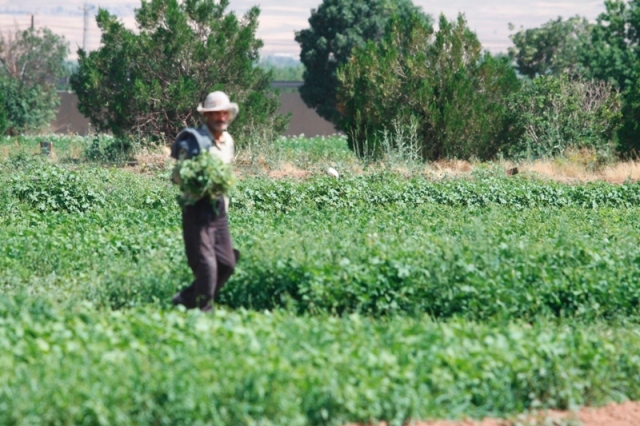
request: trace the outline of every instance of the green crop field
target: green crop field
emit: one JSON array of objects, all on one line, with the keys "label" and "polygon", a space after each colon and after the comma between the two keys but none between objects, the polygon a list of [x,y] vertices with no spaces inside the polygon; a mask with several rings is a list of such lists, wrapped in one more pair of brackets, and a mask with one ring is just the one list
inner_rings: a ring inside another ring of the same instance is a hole
[{"label": "green crop field", "polygon": [[[335,179],[315,172],[305,179],[273,179],[264,174],[245,173],[238,182],[230,206],[230,230],[242,257],[212,316],[171,307],[170,296],[192,279],[183,250],[177,192],[163,166],[140,174],[84,154],[96,144],[81,137],[56,140],[57,161],[34,155],[40,139],[0,140],[0,424],[93,424],[334,425],[385,420],[397,426],[414,419],[510,416],[541,408],[566,408],[640,398],[640,183],[564,185],[520,176],[510,177],[487,168],[467,178],[428,179],[418,174],[402,174],[376,169]],[[342,139],[304,140],[280,140],[271,150],[280,160],[300,164],[355,164]]]}]

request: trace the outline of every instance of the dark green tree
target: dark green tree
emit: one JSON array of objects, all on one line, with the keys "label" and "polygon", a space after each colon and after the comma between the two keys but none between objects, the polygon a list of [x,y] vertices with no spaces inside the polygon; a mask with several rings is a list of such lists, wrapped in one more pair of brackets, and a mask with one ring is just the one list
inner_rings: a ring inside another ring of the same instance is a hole
[{"label": "dark green tree", "polygon": [[625,154],[631,154],[636,156],[640,154],[640,0],[623,1],[619,0],[606,0],[605,4],[606,10],[598,18],[591,35],[591,43],[588,48],[583,51],[582,59],[591,77],[613,83],[621,90],[623,97],[623,122],[619,132],[620,151]]},{"label": "dark green tree", "polygon": [[495,58],[483,51],[480,43],[461,14],[453,23],[441,15],[437,33],[419,17],[397,18],[392,21],[385,37],[380,43],[369,42],[364,48],[355,48],[352,57],[337,73],[340,84],[338,89],[339,109],[342,115],[341,125],[347,134],[351,148],[358,153],[376,155],[389,142],[388,131],[396,132],[391,138],[395,149],[401,149],[407,138],[397,137],[398,129],[414,128],[415,135],[407,135],[409,140],[417,138],[421,157],[426,160],[445,158],[473,158],[490,159],[506,147],[515,136],[510,130],[506,102],[511,93],[518,90],[520,83],[507,58]]},{"label": "dark green tree", "polygon": [[306,104],[317,111],[319,115],[335,124],[339,123],[339,115],[336,108],[337,69],[348,60],[354,47],[363,47],[368,40],[378,41],[383,38],[387,24],[392,15],[396,14],[404,19],[418,14],[425,23],[431,23],[431,18],[423,13],[409,0],[324,0],[318,9],[312,11],[309,20],[310,27],[296,33],[296,41],[300,44],[301,50],[300,58],[305,67],[303,79],[304,83],[300,90],[301,95]]},{"label": "dark green tree", "polygon": [[242,135],[283,131],[287,124],[287,118],[276,113],[278,106],[277,95],[270,90],[271,75],[255,65],[259,59],[258,50],[263,44],[255,35],[258,26],[259,8],[253,7],[240,19],[232,12],[227,13],[228,0],[144,0],[136,13],[137,31],[129,30],[113,15],[100,8],[96,21],[102,33],[101,48],[89,54],[79,49],[78,70],[71,76],[71,86],[78,95],[80,111],[88,117],[95,128],[101,131],[110,131],[119,136],[137,135],[164,141],[171,140],[181,128],[195,124],[201,119],[195,107],[211,91],[224,89],[242,110],[233,125],[236,138],[242,144]]},{"label": "dark green tree", "polygon": [[56,35],[46,28],[18,30],[14,33],[0,34],[0,91],[4,95],[0,106],[6,118],[6,132],[13,134],[41,129],[49,124],[55,116],[56,109],[59,104],[59,98],[56,92],[56,85],[59,79],[64,77],[66,73],[65,60],[68,53],[68,47],[64,37]]},{"label": "dark green tree", "polygon": [[551,20],[538,28],[524,29],[510,36],[514,44],[509,50],[510,56],[515,60],[518,70],[521,74],[531,78],[541,75],[553,75],[568,74],[573,77],[581,72],[581,54],[589,40],[593,25],[584,18],[576,16],[565,20],[559,17],[555,20]]}]

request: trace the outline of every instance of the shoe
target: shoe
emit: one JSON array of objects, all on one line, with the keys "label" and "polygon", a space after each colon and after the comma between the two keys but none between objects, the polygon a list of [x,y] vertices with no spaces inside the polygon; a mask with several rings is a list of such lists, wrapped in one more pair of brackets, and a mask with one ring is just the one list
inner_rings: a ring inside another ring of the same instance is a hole
[{"label": "shoe", "polygon": [[172,302],[174,306],[181,305],[187,309],[191,309],[196,308],[196,303],[192,296],[190,292],[183,290],[172,297]]},{"label": "shoe", "polygon": [[182,293],[183,292],[179,292],[173,296],[172,299],[172,303],[174,306],[179,305],[186,305],[186,301],[183,296]]}]

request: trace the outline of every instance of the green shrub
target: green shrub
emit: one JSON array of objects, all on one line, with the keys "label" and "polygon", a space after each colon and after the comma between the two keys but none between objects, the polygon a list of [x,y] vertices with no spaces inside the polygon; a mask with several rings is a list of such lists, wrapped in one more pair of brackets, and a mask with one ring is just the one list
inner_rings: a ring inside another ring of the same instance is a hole
[{"label": "green shrub", "polygon": [[183,127],[196,125],[200,117],[195,111],[198,103],[203,101],[209,91],[224,90],[240,107],[240,113],[232,125],[234,136],[247,132],[246,127],[251,126],[279,133],[286,129],[288,118],[277,114],[278,100],[270,88],[270,75],[256,66],[262,42],[256,38],[259,9],[253,6],[241,18],[227,11],[228,1],[197,0],[182,2],[175,0],[157,0],[143,3],[135,10],[136,31],[126,28],[116,17],[104,9],[99,9],[96,20],[101,32],[101,47],[93,52],[78,51],[78,67],[69,81],[78,97],[78,109],[89,118],[93,127],[99,131],[109,131],[118,137],[129,136],[144,137],[153,142],[164,144],[172,140]]},{"label": "green shrub", "polygon": [[82,153],[83,157],[87,160],[102,163],[110,163],[121,164],[133,159],[135,153],[139,144],[131,137],[126,137],[116,138],[100,134],[97,134],[87,139],[88,143]]},{"label": "green shrub", "polygon": [[82,175],[61,167],[47,165],[43,163],[39,166],[28,167],[20,173],[16,173],[10,180],[11,190],[21,200],[40,212],[57,212],[80,213],[105,204],[105,194],[90,183],[86,181]]},{"label": "green shrub", "polygon": [[422,160],[433,160],[443,158],[493,158],[504,146],[509,146],[513,133],[509,125],[506,106],[506,98],[519,88],[519,83],[514,70],[506,58],[497,59],[482,51],[480,43],[461,14],[456,22],[450,22],[442,15],[437,33],[418,16],[407,20],[394,19],[382,43],[369,43],[363,48],[356,48],[351,59],[338,73],[340,84],[338,91],[339,109],[342,115],[342,127],[349,138],[350,147],[361,155],[379,155],[382,149],[385,132],[414,127]]},{"label": "green shrub", "polygon": [[[2,66],[0,70],[0,91],[4,99],[0,101],[0,115],[7,115],[6,129],[12,134],[17,134],[44,128],[53,120],[60,100],[56,92],[55,81],[68,73],[64,62],[68,52],[68,45],[63,37],[55,34],[46,28],[31,29],[24,30],[16,30],[14,34],[0,33],[0,49],[3,53]],[[0,131],[3,126],[0,122]]]},{"label": "green shrub", "polygon": [[551,76],[542,76],[530,81],[525,81],[521,90],[513,94],[509,102],[509,108],[517,127],[516,133],[521,136],[508,149],[509,156],[522,158],[551,157],[564,154],[568,148],[589,148],[603,157],[611,156],[615,147],[614,137],[621,120],[621,99],[619,93],[606,83],[593,81],[571,80],[566,76],[555,77]]}]

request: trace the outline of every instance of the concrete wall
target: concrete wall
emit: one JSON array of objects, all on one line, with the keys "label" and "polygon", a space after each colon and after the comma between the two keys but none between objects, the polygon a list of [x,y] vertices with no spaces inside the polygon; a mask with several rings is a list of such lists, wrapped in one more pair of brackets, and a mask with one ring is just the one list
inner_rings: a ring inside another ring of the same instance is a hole
[{"label": "concrete wall", "polygon": [[[290,123],[285,135],[290,136],[296,136],[302,134],[309,136],[324,136],[336,133],[332,124],[322,118],[313,110],[307,107],[297,92],[291,93],[281,93],[280,97],[281,105],[279,111],[281,114],[292,113]],[[64,134],[70,133],[73,134],[86,135],[90,130],[89,122],[77,109],[78,100],[74,93],[66,92],[58,92],[61,97],[61,104],[57,113],[55,121],[52,126],[55,133]],[[276,82],[273,87],[297,87],[294,85],[276,85],[283,82]]]}]

